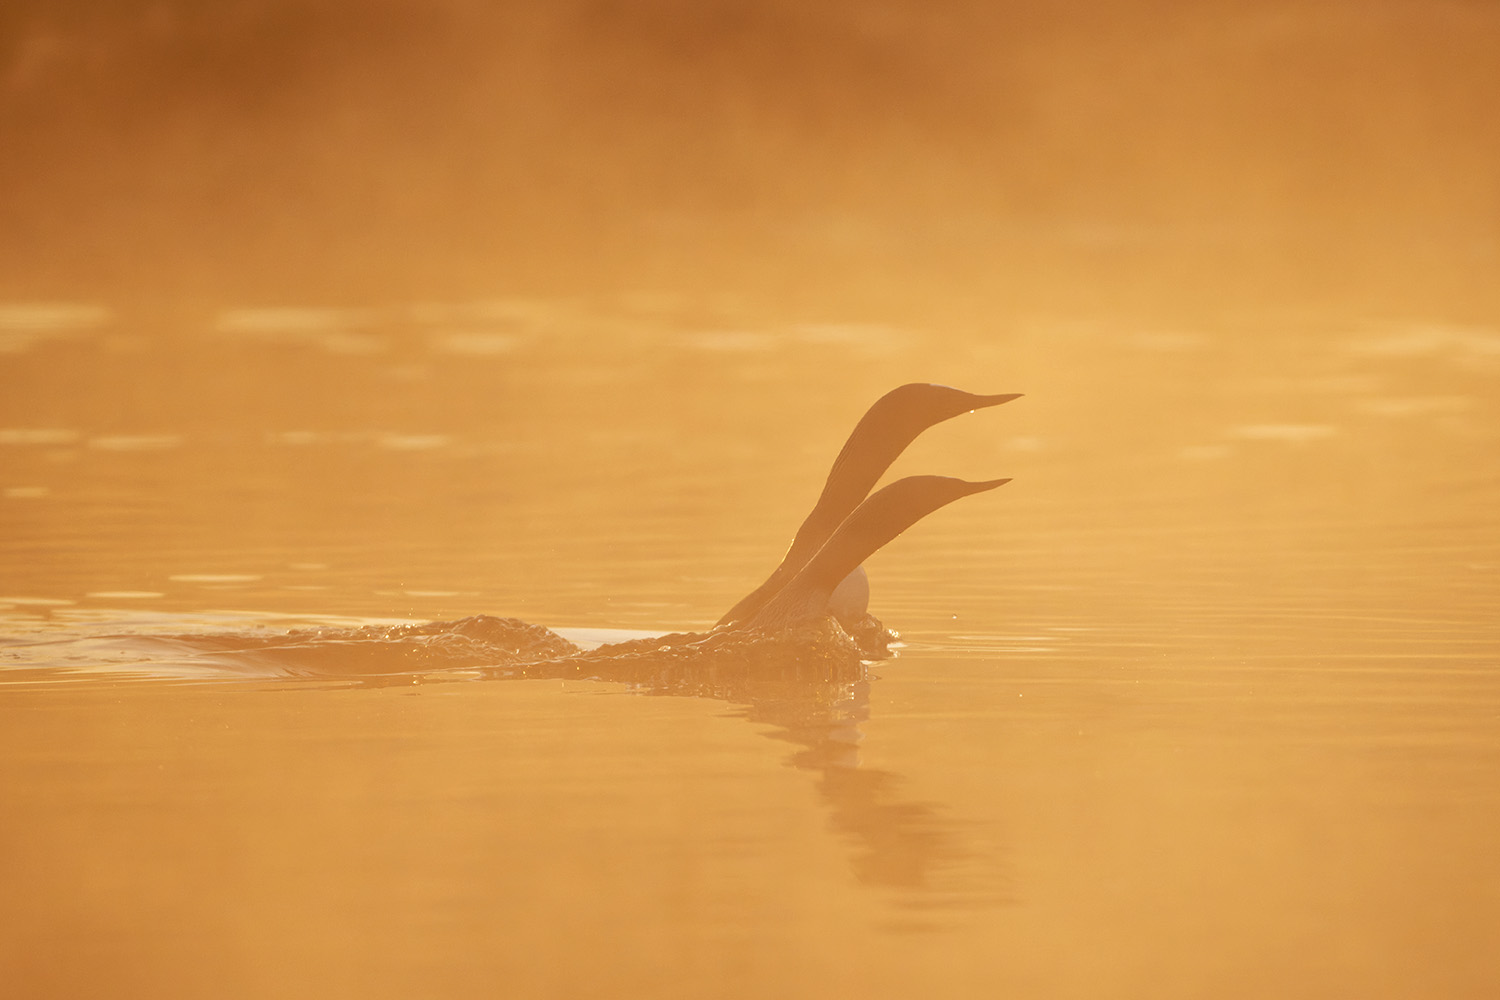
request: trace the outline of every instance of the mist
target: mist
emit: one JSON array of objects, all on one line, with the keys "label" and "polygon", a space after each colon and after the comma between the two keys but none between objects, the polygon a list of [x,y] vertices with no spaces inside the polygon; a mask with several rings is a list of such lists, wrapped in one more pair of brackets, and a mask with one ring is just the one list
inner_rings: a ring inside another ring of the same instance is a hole
[{"label": "mist", "polygon": [[996,299],[1107,309],[1363,303],[1376,308],[1487,313],[1497,304],[1492,275],[1500,269],[1500,140],[1493,126],[1500,97],[1500,12],[1489,3],[1157,2],[1098,4],[687,2],[239,2],[9,3],[0,24],[0,295],[348,299],[515,290],[721,289],[791,300],[958,302]]}]

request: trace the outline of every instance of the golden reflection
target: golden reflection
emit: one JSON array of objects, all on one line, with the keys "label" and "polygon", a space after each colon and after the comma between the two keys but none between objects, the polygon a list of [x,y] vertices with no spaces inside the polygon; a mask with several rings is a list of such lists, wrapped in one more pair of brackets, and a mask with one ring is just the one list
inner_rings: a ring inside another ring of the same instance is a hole
[{"label": "golden reflection", "polygon": [[[645,671],[614,665],[590,673],[597,680],[626,682],[642,693],[712,698],[739,707],[747,723],[776,727],[762,736],[796,746],[787,763],[817,777],[818,793],[829,812],[831,829],[853,842],[852,870],[862,883],[914,891],[943,888],[945,905],[997,902],[987,885],[968,885],[956,893],[937,873],[971,857],[951,806],[903,797],[899,773],[860,766],[861,724],[869,719],[871,680],[866,666],[835,657],[820,658],[801,648],[778,664],[773,656],[740,670],[692,664],[648,663]],[[577,674],[554,665],[511,672],[513,678],[568,677]]]}]

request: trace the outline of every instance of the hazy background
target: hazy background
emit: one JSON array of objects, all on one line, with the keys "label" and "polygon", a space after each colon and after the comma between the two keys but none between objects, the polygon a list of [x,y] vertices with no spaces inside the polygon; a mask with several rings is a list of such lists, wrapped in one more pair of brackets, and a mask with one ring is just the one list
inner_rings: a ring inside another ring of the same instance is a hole
[{"label": "hazy background", "polygon": [[359,0],[10,0],[0,7],[0,297],[359,303],[418,296],[666,289],[886,310],[1021,308],[1198,313],[1318,309],[1492,317],[1500,301],[1500,7],[1487,0],[1133,0],[1127,3],[702,0]]}]

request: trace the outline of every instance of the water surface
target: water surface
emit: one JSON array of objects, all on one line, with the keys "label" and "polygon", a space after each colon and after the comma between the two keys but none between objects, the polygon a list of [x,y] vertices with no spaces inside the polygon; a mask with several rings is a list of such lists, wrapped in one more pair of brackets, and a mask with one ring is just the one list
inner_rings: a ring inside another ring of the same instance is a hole
[{"label": "water surface", "polygon": [[[1500,328],[1307,316],[1170,328],[1025,315],[929,328],[640,295],[618,299],[406,303],[353,308],[226,306],[162,318],[108,303],[7,305],[0,318],[0,704],[0,966],[20,995],[461,996],[1492,996],[1499,987],[1500,866],[1492,836],[1500,806]],[[874,610],[906,644],[856,677],[789,674],[704,685],[508,678],[468,667],[309,677],[162,639],[510,615],[589,641],[708,626],[775,564],[854,420],[884,390],[914,379],[1027,397],[932,428],[892,471],[1015,480],[936,514],[870,560]]]}]

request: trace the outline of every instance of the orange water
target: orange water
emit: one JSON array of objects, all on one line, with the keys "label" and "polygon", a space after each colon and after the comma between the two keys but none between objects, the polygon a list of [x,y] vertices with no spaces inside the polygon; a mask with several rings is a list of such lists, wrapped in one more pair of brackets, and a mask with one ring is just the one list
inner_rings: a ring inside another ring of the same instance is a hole
[{"label": "orange water", "polygon": [[[10,306],[0,396],[0,880],[0,962],[17,995],[411,996],[1489,996],[1499,987],[1500,870],[1492,835],[1500,808],[1500,473],[1500,330],[1481,326],[1339,320],[1173,328],[1009,316],[982,330],[699,313],[668,303],[492,300],[350,311],[210,309],[165,326],[130,312]],[[145,635],[499,613],[566,629],[702,629],[771,568],[862,408],[887,388],[917,378],[1027,397],[930,429],[893,470],[1015,480],[936,514],[870,561],[874,609],[908,644],[855,686],[767,685],[714,698],[650,696],[619,684],[442,677],[381,686],[228,673],[139,641]]]}]

